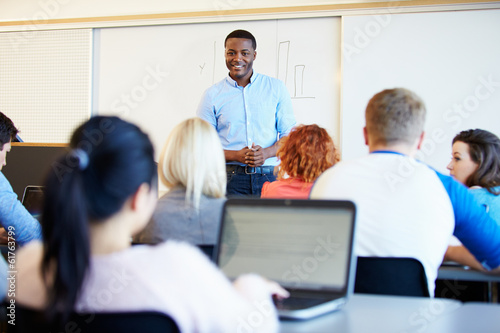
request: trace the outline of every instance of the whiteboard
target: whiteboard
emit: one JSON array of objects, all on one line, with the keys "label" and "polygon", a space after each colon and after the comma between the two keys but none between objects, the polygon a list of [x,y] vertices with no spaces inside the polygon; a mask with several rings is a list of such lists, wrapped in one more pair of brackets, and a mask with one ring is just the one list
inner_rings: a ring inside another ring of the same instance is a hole
[{"label": "whiteboard", "polygon": [[349,159],[366,154],[368,150],[363,141],[364,111],[368,100],[376,93],[387,88],[404,87],[414,91],[425,101],[427,109],[426,132],[427,137],[418,157],[438,170],[447,174],[446,166],[451,158],[451,140],[461,130],[476,128],[486,129],[500,137],[500,10],[451,12],[343,17],[342,66],[342,140],[343,159]]},{"label": "whiteboard", "polygon": [[223,79],[227,74],[224,57],[224,38],[234,29],[244,29],[253,33],[257,41],[257,56],[253,67],[257,72],[282,79],[285,83],[291,96],[297,123],[316,123],[327,129],[332,136],[338,139],[339,131],[340,95],[340,49],[341,21],[339,17],[323,18],[252,21],[114,28],[95,29],[94,37],[94,71],[93,114],[114,114],[139,124],[151,137],[156,149],[157,157],[170,131],[182,120],[196,115],[196,109],[204,91],[213,84]]}]

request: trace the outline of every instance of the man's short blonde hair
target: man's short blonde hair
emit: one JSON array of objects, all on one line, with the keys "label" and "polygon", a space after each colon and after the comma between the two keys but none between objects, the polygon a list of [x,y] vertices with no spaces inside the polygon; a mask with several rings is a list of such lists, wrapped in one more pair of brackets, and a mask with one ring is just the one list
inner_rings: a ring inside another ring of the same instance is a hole
[{"label": "man's short blonde hair", "polygon": [[180,185],[186,188],[186,202],[191,203],[198,209],[201,195],[218,198],[225,196],[226,190],[226,183],[225,160],[222,146],[219,138],[214,128],[207,122],[199,118],[190,118],[177,125],[170,134],[164,146],[160,159],[160,179],[169,189]]},{"label": "man's short blonde hair", "polygon": [[371,143],[389,145],[403,143],[412,145],[423,132],[426,114],[426,109],[424,103],[416,94],[409,90],[402,88],[395,88],[381,91],[372,97],[367,105],[365,115],[367,132]]}]

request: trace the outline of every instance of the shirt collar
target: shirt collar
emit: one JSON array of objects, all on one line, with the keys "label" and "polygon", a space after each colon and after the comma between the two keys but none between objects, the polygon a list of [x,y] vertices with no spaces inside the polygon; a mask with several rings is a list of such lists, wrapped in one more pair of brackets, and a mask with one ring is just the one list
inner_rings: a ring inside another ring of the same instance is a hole
[{"label": "shirt collar", "polygon": [[[229,84],[235,87],[238,87],[238,83],[233,79],[230,76],[228,72],[227,78],[227,82],[228,80]],[[256,78],[258,74],[257,74],[254,69],[250,78],[250,82],[249,84],[253,83]]]},{"label": "shirt collar", "polygon": [[399,152],[388,150],[377,150],[370,153],[371,154],[394,154],[404,156],[408,156],[404,154]]}]

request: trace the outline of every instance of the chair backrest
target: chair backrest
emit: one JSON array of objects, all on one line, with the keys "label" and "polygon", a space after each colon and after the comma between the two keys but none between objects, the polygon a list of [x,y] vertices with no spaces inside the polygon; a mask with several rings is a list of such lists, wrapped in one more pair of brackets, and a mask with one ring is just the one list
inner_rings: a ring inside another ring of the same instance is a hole
[{"label": "chair backrest", "polygon": [[27,308],[16,304],[16,316],[15,325],[8,325],[8,332],[14,333],[26,333],[37,332],[41,333],[56,332],[104,333],[112,332],[117,333],[123,332],[132,333],[154,333],[158,332],[167,333],[180,333],[179,328],[173,319],[165,314],[153,311],[135,312],[107,313],[72,313],[69,320],[60,327],[55,327],[46,322],[44,313],[40,311]]},{"label": "chair backrest", "polygon": [[210,245],[206,244],[208,245],[197,245],[198,248],[212,261],[214,261],[214,245]]},{"label": "chair backrest", "polygon": [[418,296],[429,297],[427,280],[423,266],[417,259],[411,258],[381,257],[358,257],[354,293],[361,293],[389,295],[414,296]]}]

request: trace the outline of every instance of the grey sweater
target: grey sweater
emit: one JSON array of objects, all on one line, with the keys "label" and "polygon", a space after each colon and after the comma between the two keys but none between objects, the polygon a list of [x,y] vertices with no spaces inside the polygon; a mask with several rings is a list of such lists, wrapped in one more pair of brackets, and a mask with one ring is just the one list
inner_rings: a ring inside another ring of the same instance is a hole
[{"label": "grey sweater", "polygon": [[156,244],[169,239],[181,240],[196,245],[211,245],[215,244],[222,214],[222,208],[226,198],[213,198],[202,195],[200,199],[200,205],[198,213],[193,206],[185,202],[185,195],[186,191],[184,187],[175,187],[168,192],[159,199],[154,213],[151,220],[143,231],[134,237],[134,242],[139,243]]}]

